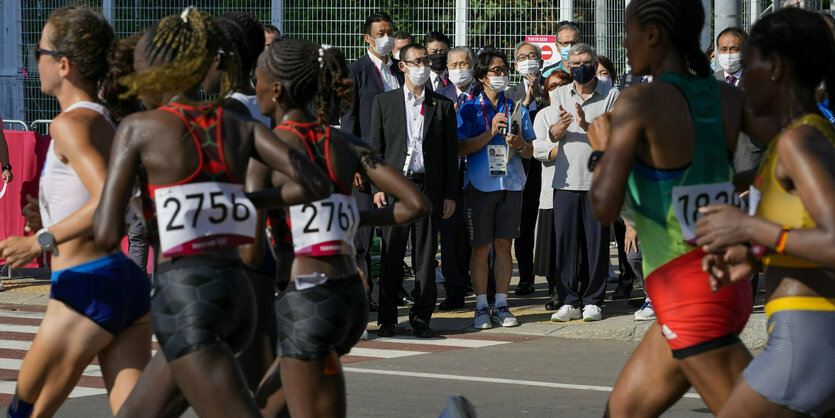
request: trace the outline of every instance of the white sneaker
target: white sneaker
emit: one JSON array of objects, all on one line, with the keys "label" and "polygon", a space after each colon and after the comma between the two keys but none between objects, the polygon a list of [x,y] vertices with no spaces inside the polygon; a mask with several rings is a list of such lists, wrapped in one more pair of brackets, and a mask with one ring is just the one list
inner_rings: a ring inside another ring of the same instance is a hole
[{"label": "white sneaker", "polygon": [[594,321],[598,321],[602,319],[602,311],[600,307],[596,305],[586,305],[583,309],[582,317],[584,321],[589,322]]},{"label": "white sneaker", "polygon": [[551,316],[551,321],[556,322],[566,322],[571,320],[580,319],[582,315],[580,309],[567,304],[561,307],[558,311]]},{"label": "white sneaker", "polygon": [[369,335],[367,330],[364,330],[362,336],[361,334],[360,340],[367,340],[369,339]]},{"label": "white sneaker", "polygon": [[655,320],[656,316],[651,302],[649,298],[646,298],[645,302],[639,310],[634,314],[635,320],[640,321],[648,321]]},{"label": "white sneaker", "polygon": [[435,280],[436,284],[440,284],[445,282],[445,278],[440,268],[441,267],[436,267],[435,274]]},{"label": "white sneaker", "polygon": [[474,328],[479,329],[487,329],[492,328],[489,309],[488,306],[484,308],[478,309],[475,310],[474,324]]},{"label": "white sneaker", "polygon": [[513,327],[518,326],[518,322],[516,318],[509,310],[508,306],[503,306],[501,307],[493,308],[491,317],[491,321],[495,324],[499,326],[506,327]]}]

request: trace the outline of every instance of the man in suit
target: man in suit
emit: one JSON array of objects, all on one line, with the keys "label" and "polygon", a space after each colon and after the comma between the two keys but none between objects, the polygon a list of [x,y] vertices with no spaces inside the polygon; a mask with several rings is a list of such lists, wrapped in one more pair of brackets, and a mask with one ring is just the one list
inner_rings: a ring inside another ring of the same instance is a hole
[{"label": "man in suit", "polygon": [[[435,255],[437,251],[437,238],[442,219],[449,218],[455,210],[457,178],[457,150],[456,117],[454,107],[450,100],[429,90],[425,85],[428,79],[430,62],[426,49],[419,44],[411,44],[401,48],[400,70],[407,75],[403,88],[377,95],[373,103],[371,113],[371,147],[386,163],[403,171],[404,175],[429,197],[433,209],[430,215],[410,225],[383,228],[383,245],[378,336],[394,336],[397,319],[397,294],[403,282],[402,264],[407,240],[411,231],[414,237],[413,253],[418,292],[408,316],[415,336],[425,338],[433,336],[429,324],[437,298],[435,278]],[[374,188],[374,203],[379,207],[392,203],[393,196],[387,196]]]},{"label": "man in suit", "polygon": [[404,46],[409,44],[414,43],[414,37],[410,32],[406,31],[398,31],[394,36],[394,45],[392,55],[395,60],[400,60],[400,51]]},{"label": "man in suit", "polygon": [[[353,86],[353,96],[351,104],[340,120],[342,130],[361,138],[367,143],[370,143],[370,122],[371,104],[378,94],[397,89],[403,84],[403,75],[398,66],[396,61],[389,57],[393,47],[393,26],[391,18],[384,12],[371,14],[364,23],[364,40],[368,46],[367,54],[348,66]],[[373,285],[370,279],[368,260],[368,252],[370,248],[372,229],[367,226],[358,230],[355,236],[356,262],[368,279],[369,289],[369,298],[373,312],[375,305],[370,293]],[[357,202],[358,210],[371,209],[373,204],[368,183],[359,174],[355,174],[353,195]]]},{"label": "man in suit", "polygon": [[[717,80],[724,81],[734,86],[740,87],[743,74],[741,63],[741,51],[742,45],[747,38],[747,33],[739,27],[729,27],[719,33],[716,43],[716,55],[718,63],[721,68],[714,74]],[[734,157],[734,167],[737,173],[757,169],[764,150],[763,146],[751,140],[749,136],[741,133],[739,137]]]},{"label": "man in suit", "polygon": [[447,66],[447,59],[451,44],[450,39],[441,32],[434,31],[427,34],[424,38],[423,44],[427,50],[431,69],[430,78],[426,85],[430,90],[436,92],[444,88],[450,84]]}]

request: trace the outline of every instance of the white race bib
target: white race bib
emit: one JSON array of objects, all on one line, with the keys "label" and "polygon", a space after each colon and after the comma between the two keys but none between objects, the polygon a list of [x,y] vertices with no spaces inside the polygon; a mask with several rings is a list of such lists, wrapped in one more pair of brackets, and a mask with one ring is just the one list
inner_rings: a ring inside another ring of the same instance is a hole
[{"label": "white race bib", "polygon": [[489,174],[492,176],[503,176],[507,175],[507,153],[508,149],[507,145],[487,145]]},{"label": "white race bib", "polygon": [[681,227],[683,240],[689,243],[694,243],[695,237],[696,221],[702,216],[699,212],[699,208],[716,204],[730,204],[737,207],[743,207],[742,203],[731,182],[684,186],[675,186],[672,190],[672,202],[674,213]]},{"label": "white race bib", "polygon": [[351,196],[339,194],[333,194],[328,198],[308,204],[291,206],[290,211],[291,226],[295,254],[314,257],[337,255],[355,255],[353,240],[359,224],[359,213],[355,199]]},{"label": "white race bib", "polygon": [[752,185],[753,186],[749,186],[749,203],[748,214],[751,216],[755,216],[759,203],[762,197],[762,191],[758,189]]},{"label": "white race bib", "polygon": [[173,186],[157,189],[155,193],[155,205],[161,250],[166,257],[185,256],[215,249],[230,247],[253,242],[256,225],[256,214],[254,206],[245,195],[241,184],[209,182],[203,182]]}]

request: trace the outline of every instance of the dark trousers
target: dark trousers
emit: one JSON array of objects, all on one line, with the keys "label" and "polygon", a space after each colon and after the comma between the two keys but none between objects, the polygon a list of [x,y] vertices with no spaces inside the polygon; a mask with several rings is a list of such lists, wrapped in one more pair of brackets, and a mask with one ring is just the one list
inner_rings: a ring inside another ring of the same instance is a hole
[{"label": "dark trousers", "polygon": [[[436,208],[430,215],[422,218],[411,224],[392,226],[383,228],[383,243],[378,322],[383,325],[394,325],[397,321],[397,294],[401,290],[404,277],[403,264],[407,240],[411,231],[415,239],[412,251],[415,270],[416,288],[420,290],[415,296],[409,315],[410,322],[418,318],[429,324],[437,299],[437,289],[435,281],[435,257],[438,245],[438,234],[441,222],[441,211]],[[418,189],[425,193],[424,182],[413,182]]]},{"label": "dark trousers", "polygon": [[[354,242],[356,253],[355,258],[358,268],[364,272],[367,281],[369,297],[373,288],[373,282],[371,281],[369,260],[371,245],[371,241],[373,230],[371,227],[360,227],[355,234]],[[370,194],[366,192],[360,191],[354,188],[352,194],[357,203],[358,211],[370,210],[374,208],[373,200]]]},{"label": "dark trousers", "polygon": [[536,223],[538,214],[541,182],[541,162],[530,158],[527,171],[527,179],[522,196],[522,211],[520,229],[520,236],[514,240],[514,249],[516,257],[519,274],[519,283],[534,283],[534,250]]},{"label": "dark trousers", "polygon": [[557,273],[557,293],[565,298],[563,303],[574,306],[599,304],[603,302],[608,271],[608,248],[609,228],[600,224],[593,215],[587,191],[571,191],[555,189],[554,199],[555,258]]},{"label": "dark trousers", "polygon": [[128,257],[144,271],[146,271],[148,261],[149,249],[149,245],[144,224],[138,217],[134,217],[130,224],[127,232],[128,244]]},{"label": "dark trousers", "polygon": [[445,280],[444,285],[446,296],[450,298],[464,298],[471,281],[469,273],[469,267],[471,252],[466,224],[464,218],[465,200],[460,189],[454,213],[450,218],[441,221],[440,237],[441,241],[441,268]]}]

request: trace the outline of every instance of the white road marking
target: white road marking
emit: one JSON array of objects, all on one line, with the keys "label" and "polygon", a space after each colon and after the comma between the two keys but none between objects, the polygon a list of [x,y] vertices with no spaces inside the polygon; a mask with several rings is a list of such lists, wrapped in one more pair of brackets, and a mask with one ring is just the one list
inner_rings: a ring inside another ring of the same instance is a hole
[{"label": "white road marking", "polygon": [[38,330],[38,326],[25,325],[7,324],[0,324],[0,332],[11,332],[26,333],[33,334],[33,339],[35,334],[36,334]]},{"label": "white road marking", "polygon": [[389,358],[394,358],[411,356],[416,355],[425,354],[428,352],[401,350],[393,350],[375,349],[354,347],[348,354],[355,356],[382,358],[388,359]]},{"label": "white road marking", "polygon": [[452,338],[439,338],[431,339],[419,338],[412,336],[397,336],[399,337],[377,338],[367,340],[374,342],[406,343],[420,345],[431,345],[457,347],[468,348],[478,348],[506,344],[511,342],[504,341],[468,339]]},{"label": "white road marking", "polygon": [[[23,361],[18,359],[0,358],[0,369],[11,370],[19,371]],[[82,375],[87,376],[91,376],[96,377],[101,376],[101,370],[99,366],[95,365],[88,365],[85,369]]]},{"label": "white road marking", "polygon": [[[75,398],[84,396],[99,395],[105,394],[108,392],[104,389],[94,388],[90,388],[78,386],[71,391],[69,398]],[[17,383],[13,381],[0,381],[0,394],[14,395]]]}]

